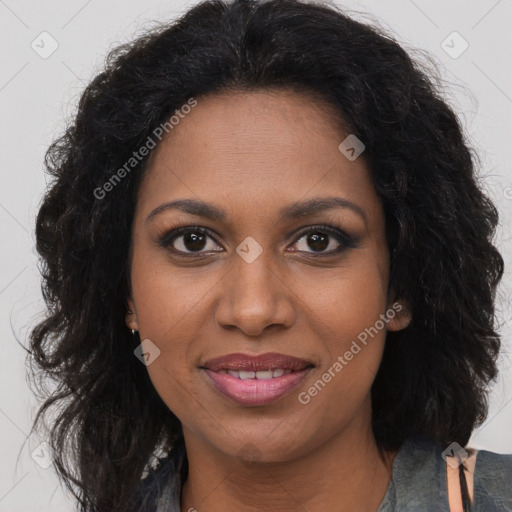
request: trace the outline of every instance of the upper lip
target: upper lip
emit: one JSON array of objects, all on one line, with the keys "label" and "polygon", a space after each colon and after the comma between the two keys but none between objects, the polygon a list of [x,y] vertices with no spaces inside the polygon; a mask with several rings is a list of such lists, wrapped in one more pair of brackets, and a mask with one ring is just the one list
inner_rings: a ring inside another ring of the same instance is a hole
[{"label": "upper lip", "polygon": [[266,353],[255,355],[240,353],[233,353],[226,355],[217,357],[209,360],[202,364],[201,367],[214,371],[225,370],[258,371],[281,368],[286,370],[299,371],[315,365],[306,360],[291,356],[278,353]]}]

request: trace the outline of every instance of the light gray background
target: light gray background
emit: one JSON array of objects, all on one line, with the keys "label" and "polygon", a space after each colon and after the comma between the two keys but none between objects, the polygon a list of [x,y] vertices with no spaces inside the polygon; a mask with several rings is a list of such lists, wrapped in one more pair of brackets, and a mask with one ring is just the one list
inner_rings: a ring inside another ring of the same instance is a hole
[{"label": "light gray background", "polygon": [[[67,118],[73,114],[76,100],[84,86],[100,68],[108,49],[131,38],[156,20],[160,21],[173,18],[195,2],[147,0],[50,0],[43,2],[20,0],[0,0],[0,45],[1,51],[0,98],[1,140],[0,163],[0,223],[2,246],[0,258],[0,328],[3,358],[0,379],[1,392],[0,405],[0,512],[70,512],[75,508],[60,487],[52,466],[43,470],[30,456],[44,439],[27,438],[36,403],[25,382],[25,353],[17,341],[25,344],[29,326],[33,325],[43,309],[34,245],[34,218],[45,184],[42,162],[44,152],[53,138],[62,133]],[[512,254],[510,223],[512,212],[512,71],[510,51],[512,46],[512,0],[447,1],[435,0],[368,0],[344,2],[345,6],[359,12],[362,19],[378,18],[382,26],[395,33],[407,49],[418,48],[428,51],[441,66],[442,75],[448,83],[447,96],[458,111],[471,140],[482,157],[485,186],[501,211],[501,227],[496,241],[506,259],[506,270],[498,304],[503,337],[503,351],[500,364],[501,376],[493,389],[488,420],[472,437],[470,446],[505,453],[512,453],[512,393],[510,277]],[[45,30],[58,42],[58,49],[45,60],[30,47],[33,40],[42,51],[51,49],[51,39],[40,35]],[[440,45],[445,39],[451,53],[459,53],[465,42],[450,34],[456,30],[470,46],[457,58],[450,57]]]}]

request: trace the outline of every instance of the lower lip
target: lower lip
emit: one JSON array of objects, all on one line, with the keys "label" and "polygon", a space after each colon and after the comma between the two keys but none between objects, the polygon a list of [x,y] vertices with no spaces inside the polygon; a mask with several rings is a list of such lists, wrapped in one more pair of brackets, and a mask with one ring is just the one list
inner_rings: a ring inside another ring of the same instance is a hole
[{"label": "lower lip", "polygon": [[216,372],[206,369],[204,370],[216,389],[239,404],[254,406],[263,405],[276,400],[283,396],[300,384],[312,368],[307,368],[303,370],[292,372],[283,376],[270,379],[239,379],[228,374]]}]

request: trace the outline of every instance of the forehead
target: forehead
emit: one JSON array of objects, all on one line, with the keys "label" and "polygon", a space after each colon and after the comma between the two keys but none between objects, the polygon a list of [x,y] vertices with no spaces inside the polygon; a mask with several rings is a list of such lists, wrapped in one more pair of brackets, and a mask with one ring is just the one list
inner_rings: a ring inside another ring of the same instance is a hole
[{"label": "forehead", "polygon": [[160,204],[180,198],[194,198],[218,204],[237,215],[249,212],[270,218],[286,204],[315,197],[340,196],[360,205],[369,217],[380,215],[380,205],[374,190],[369,171],[362,157],[350,162],[337,148],[349,133],[344,130],[332,107],[314,97],[291,91],[263,91],[224,93],[197,98],[197,105],[181,118],[152,154],[139,193],[138,209],[140,214],[145,215]]}]

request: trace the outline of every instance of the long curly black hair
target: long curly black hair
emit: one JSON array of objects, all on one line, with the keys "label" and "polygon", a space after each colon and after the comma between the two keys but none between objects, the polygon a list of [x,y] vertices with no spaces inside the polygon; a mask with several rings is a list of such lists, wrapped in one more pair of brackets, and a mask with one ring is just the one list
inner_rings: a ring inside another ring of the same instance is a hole
[{"label": "long curly black hair", "polygon": [[48,309],[46,317],[30,331],[29,365],[32,383],[45,399],[34,421],[33,430],[52,408],[57,410],[48,439],[54,451],[56,469],[85,512],[120,510],[158,454],[183,444],[182,425],[157,394],[144,367],[133,353],[137,344],[124,322],[130,286],[128,259],[136,196],[149,156],[144,157],[102,198],[97,191],[144,145],[155,129],[191,99],[221,91],[284,88],[310,92],[332,105],[346,128],[367,146],[363,155],[384,209],[390,255],[390,285],[409,306],[413,321],[404,331],[388,333],[382,363],[372,388],[373,430],[379,449],[396,450],[409,435],[423,434],[446,446],[454,440],[465,447],[474,428],[486,419],[488,384],[496,378],[500,338],[496,331],[495,292],[503,273],[503,259],[492,242],[498,222],[497,209],[479,186],[474,153],[455,114],[440,92],[442,81],[435,65],[416,62],[386,31],[355,20],[335,5],[304,0],[211,0],[196,5],[175,22],[157,26],[130,43],[118,47],[109,54],[103,71],[90,82],[80,99],[77,113],[64,134],[49,147],[44,163],[53,179],[44,195],[36,220],[37,250],[41,257],[42,291]]}]

